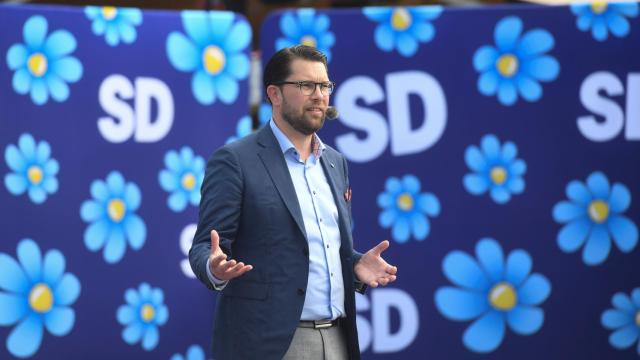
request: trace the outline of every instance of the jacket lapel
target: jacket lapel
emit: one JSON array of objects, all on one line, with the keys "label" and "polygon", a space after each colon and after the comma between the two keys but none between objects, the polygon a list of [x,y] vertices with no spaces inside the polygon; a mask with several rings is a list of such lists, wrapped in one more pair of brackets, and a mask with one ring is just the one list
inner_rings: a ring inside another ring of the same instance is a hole
[{"label": "jacket lapel", "polygon": [[283,154],[279,145],[268,124],[260,130],[258,136],[258,142],[263,148],[258,154],[271,178],[279,194],[303,235],[306,241],[306,232],[300,208],[293,183]]},{"label": "jacket lapel", "polygon": [[[343,189],[336,184],[343,184],[345,180],[341,180],[341,172],[335,167],[343,164],[338,165],[337,160],[332,155],[330,151],[325,150],[320,160],[328,182],[330,186],[338,212],[340,231],[342,241],[341,252],[351,248],[352,245],[348,246],[346,245],[351,242],[350,236],[351,230],[347,222],[348,211],[344,205],[343,198]],[[347,252],[343,253],[343,257],[347,256]]]}]

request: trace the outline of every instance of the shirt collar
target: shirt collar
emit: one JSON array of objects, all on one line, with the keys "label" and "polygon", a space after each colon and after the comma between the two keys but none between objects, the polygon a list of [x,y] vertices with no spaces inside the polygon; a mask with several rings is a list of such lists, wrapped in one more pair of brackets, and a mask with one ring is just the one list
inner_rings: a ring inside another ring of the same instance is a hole
[{"label": "shirt collar", "polygon": [[[269,124],[273,133],[277,140],[283,154],[291,149],[295,149],[295,147],[291,141],[287,137],[278,127],[272,117]],[[319,159],[326,147],[319,137],[314,133],[311,145],[312,147],[312,152],[315,157]]]}]

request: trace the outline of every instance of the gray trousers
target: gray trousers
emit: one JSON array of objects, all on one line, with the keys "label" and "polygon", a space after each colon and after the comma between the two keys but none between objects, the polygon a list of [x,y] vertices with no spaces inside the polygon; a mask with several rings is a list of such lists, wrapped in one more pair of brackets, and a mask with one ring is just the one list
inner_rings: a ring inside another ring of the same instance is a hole
[{"label": "gray trousers", "polygon": [[282,360],[348,360],[348,354],[344,332],[341,326],[334,326],[329,328],[319,329],[298,327],[295,333],[291,345]]}]

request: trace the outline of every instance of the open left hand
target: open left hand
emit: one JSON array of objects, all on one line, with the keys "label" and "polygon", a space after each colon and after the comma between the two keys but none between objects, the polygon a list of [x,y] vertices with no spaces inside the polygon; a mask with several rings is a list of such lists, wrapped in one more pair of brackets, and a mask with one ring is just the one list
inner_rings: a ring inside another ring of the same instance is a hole
[{"label": "open left hand", "polygon": [[384,286],[396,280],[397,267],[390,265],[381,257],[381,253],[388,248],[390,244],[388,240],[384,240],[363,255],[355,266],[354,271],[358,279],[362,282],[374,288],[380,285]]}]

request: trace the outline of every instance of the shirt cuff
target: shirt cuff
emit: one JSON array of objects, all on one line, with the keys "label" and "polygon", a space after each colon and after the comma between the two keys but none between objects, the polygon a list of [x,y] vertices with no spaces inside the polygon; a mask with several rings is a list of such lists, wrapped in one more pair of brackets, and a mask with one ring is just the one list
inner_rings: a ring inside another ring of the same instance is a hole
[{"label": "shirt cuff", "polygon": [[210,264],[210,259],[207,259],[206,270],[207,276],[212,285],[215,290],[223,290],[226,286],[228,282],[228,281],[221,280],[215,277],[211,272],[209,264]]}]

